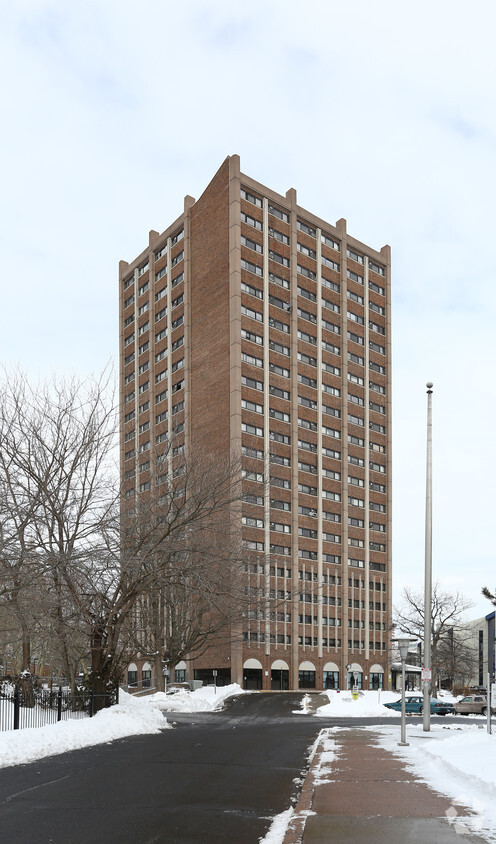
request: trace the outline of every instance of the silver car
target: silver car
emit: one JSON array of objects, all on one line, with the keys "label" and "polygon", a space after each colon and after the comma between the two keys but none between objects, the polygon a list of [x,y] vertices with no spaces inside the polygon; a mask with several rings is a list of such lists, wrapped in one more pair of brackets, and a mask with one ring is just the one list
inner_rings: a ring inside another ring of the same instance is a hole
[{"label": "silver car", "polygon": [[[456,703],[454,707],[457,714],[467,715],[472,714],[487,715],[487,697],[484,695],[473,694],[465,697]],[[494,706],[491,706],[491,713],[495,713],[496,709]]]}]

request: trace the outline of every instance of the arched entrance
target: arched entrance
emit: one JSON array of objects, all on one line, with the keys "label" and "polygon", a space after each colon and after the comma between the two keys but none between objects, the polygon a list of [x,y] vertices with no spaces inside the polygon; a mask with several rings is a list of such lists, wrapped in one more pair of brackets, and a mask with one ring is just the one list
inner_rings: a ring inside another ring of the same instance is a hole
[{"label": "arched entrance", "polygon": [[299,689],[316,689],[316,670],[314,664],[308,661],[300,662],[299,669]]},{"label": "arched entrance", "polygon": [[152,683],[152,667],[149,662],[145,662],[142,667],[142,688],[150,688]]},{"label": "arched entrance", "polygon": [[177,682],[186,682],[187,678],[187,667],[186,662],[183,660],[177,664],[175,668],[175,672],[174,681]]},{"label": "arched entrance", "polygon": [[275,660],[271,667],[271,690],[289,690],[289,666],[284,660]]},{"label": "arched entrance", "polygon": [[128,665],[127,678],[127,683],[128,687],[133,688],[138,688],[138,669],[136,663],[132,663]]},{"label": "arched entrance", "polygon": [[262,664],[257,659],[251,658],[246,660],[243,666],[243,686],[245,690],[260,690],[262,687]]},{"label": "arched entrance", "polygon": [[353,663],[347,666],[348,670],[347,683],[347,689],[351,689],[355,686],[362,690],[363,684],[363,673],[362,669],[360,665],[356,663]]},{"label": "arched entrance", "polygon": [[372,690],[384,689],[384,671],[381,665],[375,664],[370,667],[369,674],[369,688]]},{"label": "arched entrance", "polygon": [[332,662],[329,662],[324,665],[323,672],[323,686],[324,690],[331,689],[339,689],[339,669],[336,663]]}]

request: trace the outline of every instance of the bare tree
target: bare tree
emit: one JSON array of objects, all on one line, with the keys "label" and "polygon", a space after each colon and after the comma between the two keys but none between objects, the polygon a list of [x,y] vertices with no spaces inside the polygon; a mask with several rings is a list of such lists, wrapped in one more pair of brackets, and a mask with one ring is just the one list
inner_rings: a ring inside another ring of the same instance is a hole
[{"label": "bare tree", "polygon": [[[460,593],[450,593],[442,591],[439,582],[434,584],[432,599],[431,653],[432,663],[432,678],[439,676],[441,670],[446,671],[448,676],[456,674],[454,663],[457,653],[462,654],[462,646],[466,643],[468,635],[463,629],[462,625],[464,613],[473,606],[473,602],[469,601]],[[403,604],[394,610],[394,624],[403,631],[419,639],[423,642],[424,638],[424,595],[405,588],[403,592]],[[469,659],[469,652],[465,646],[464,655],[464,660]]]},{"label": "bare tree", "polygon": [[119,681],[124,667],[138,648],[148,648],[150,635],[161,660],[171,665],[187,654],[198,654],[211,636],[239,612],[241,552],[238,523],[241,479],[239,460],[232,458],[224,463],[207,455],[198,447],[187,455],[165,443],[162,453],[153,455],[152,488],[147,496],[121,492],[115,463],[116,417],[111,401],[107,374],[99,380],[51,382],[32,387],[19,375],[6,379],[0,401],[0,445],[2,478],[0,489],[1,546],[0,553],[2,577],[0,607],[10,611],[21,629],[25,613],[27,634],[53,643],[67,678],[73,683],[78,664],[89,655],[91,687],[100,694]]}]

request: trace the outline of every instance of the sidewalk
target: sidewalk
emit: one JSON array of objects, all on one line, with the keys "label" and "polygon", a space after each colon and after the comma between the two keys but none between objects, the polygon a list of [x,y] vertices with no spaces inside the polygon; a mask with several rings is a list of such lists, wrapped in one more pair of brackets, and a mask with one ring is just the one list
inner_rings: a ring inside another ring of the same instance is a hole
[{"label": "sidewalk", "polygon": [[[451,800],[431,790],[428,786],[408,772],[399,758],[374,744],[377,735],[369,730],[350,728],[337,731],[328,736],[324,733],[317,746],[297,805],[284,840],[284,844],[326,844],[330,842],[395,844],[413,842],[417,844],[480,844],[484,839],[468,833],[463,822],[464,817],[470,826],[470,814],[465,806],[454,805]],[[455,817],[459,825],[448,820]]]}]

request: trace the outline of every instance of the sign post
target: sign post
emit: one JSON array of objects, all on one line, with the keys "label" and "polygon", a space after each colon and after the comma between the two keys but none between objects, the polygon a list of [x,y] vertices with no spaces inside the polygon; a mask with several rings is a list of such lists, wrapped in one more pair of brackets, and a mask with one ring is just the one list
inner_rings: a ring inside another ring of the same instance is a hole
[{"label": "sign post", "polygon": [[218,673],[216,669],[213,669],[213,673],[214,683],[214,694],[216,694],[216,683],[217,673]]}]

